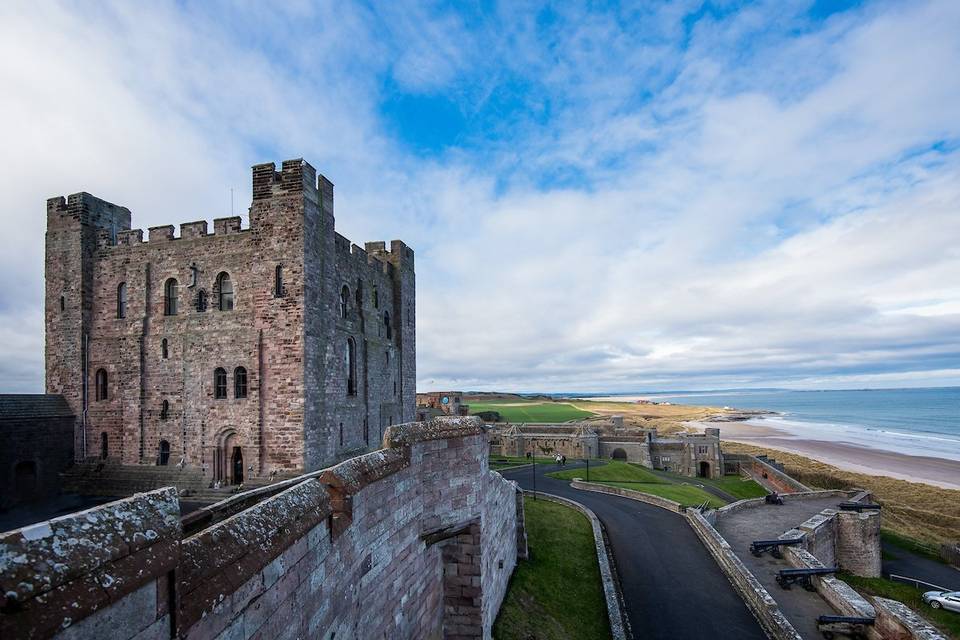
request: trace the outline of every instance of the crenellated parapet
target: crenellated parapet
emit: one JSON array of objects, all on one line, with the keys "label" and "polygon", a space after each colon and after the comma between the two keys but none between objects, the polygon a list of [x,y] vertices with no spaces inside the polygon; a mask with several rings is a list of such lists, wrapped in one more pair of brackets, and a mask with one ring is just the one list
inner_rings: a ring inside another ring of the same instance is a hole
[{"label": "crenellated parapet", "polygon": [[468,637],[488,637],[519,553],[518,540],[523,540],[522,504],[515,484],[488,470],[486,432],[474,419],[441,418],[427,422],[400,425],[388,431],[384,448],[261,490],[249,502],[242,494],[205,509],[206,517],[182,525],[175,490],[161,489],[0,535],[0,583],[8,597],[0,613],[0,638],[213,638],[234,636],[326,638],[351,628],[355,637],[421,638],[442,636],[455,625]]}]

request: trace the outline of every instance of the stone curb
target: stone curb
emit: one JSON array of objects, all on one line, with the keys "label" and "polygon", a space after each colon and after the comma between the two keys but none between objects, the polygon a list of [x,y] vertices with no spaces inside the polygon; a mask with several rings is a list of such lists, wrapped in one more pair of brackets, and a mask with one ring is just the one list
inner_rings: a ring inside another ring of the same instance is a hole
[{"label": "stone curb", "polygon": [[590,520],[593,531],[598,563],[602,580],[612,638],[616,640],[626,640],[633,635],[629,633],[629,622],[621,606],[621,596],[617,587],[614,568],[604,540],[602,525],[592,510],[578,502],[558,496],[537,491],[524,491],[524,493],[536,496],[575,509],[583,514]]},{"label": "stone curb", "polygon": [[680,503],[653,495],[633,490],[616,487],[590,482],[585,482],[580,479],[575,479],[571,482],[571,486],[576,489],[620,496],[653,505],[680,514],[684,513],[685,509]]}]

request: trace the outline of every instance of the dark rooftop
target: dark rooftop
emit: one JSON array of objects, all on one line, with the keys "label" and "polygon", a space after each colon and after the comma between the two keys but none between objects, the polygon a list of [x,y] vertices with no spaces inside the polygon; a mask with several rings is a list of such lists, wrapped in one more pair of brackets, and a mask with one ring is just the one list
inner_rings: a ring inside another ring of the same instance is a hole
[{"label": "dark rooftop", "polygon": [[52,394],[0,394],[0,421],[29,418],[55,417],[67,417],[75,415],[62,395]]}]

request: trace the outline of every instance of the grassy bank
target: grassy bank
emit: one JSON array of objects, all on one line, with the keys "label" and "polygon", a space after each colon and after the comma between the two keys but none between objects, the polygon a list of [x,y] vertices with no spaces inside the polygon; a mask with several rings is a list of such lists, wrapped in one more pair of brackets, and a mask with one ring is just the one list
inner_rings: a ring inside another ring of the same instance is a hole
[{"label": "grassy bank", "polygon": [[910,585],[892,581],[884,578],[864,578],[845,573],[840,573],[839,577],[864,595],[872,595],[900,601],[907,605],[926,618],[953,639],[960,640],[960,614],[942,610],[935,610],[921,600],[921,596],[923,592]]},{"label": "grassy bank", "polygon": [[493,637],[499,640],[559,640],[574,638],[587,640],[608,638],[610,633],[591,526],[587,518],[573,509],[551,502],[525,498],[526,525],[530,558],[518,563],[493,629]]},{"label": "grassy bank", "polygon": [[[727,502],[691,484],[674,484],[637,465],[618,461],[613,461],[605,465],[590,469],[590,481],[633,490],[675,501],[685,506],[698,506],[705,502],[714,507],[724,506]],[[547,475],[560,479],[571,480],[576,477],[586,479],[586,469],[576,469],[550,473]]]},{"label": "grassy bank", "polygon": [[582,419],[594,415],[592,412],[578,408],[570,404],[561,402],[527,402],[521,401],[499,402],[479,402],[469,401],[470,413],[475,414],[488,411],[497,411],[504,421],[515,423],[535,423],[540,422],[551,423]]},{"label": "grassy bank", "polygon": [[783,463],[788,474],[811,487],[826,489],[844,489],[855,487],[870,490],[883,505],[883,527],[903,537],[934,545],[957,540],[960,535],[960,491],[886,477],[849,472],[827,464],[798,455],[751,445],[724,441],[723,452],[737,453],[766,454]]},{"label": "grassy bank", "polygon": [[[489,467],[494,470],[498,470],[531,464],[534,460],[525,457],[503,456],[495,456],[491,455],[489,459]],[[551,456],[545,455],[538,455],[535,459],[536,464],[541,465],[556,465],[555,459]]]}]

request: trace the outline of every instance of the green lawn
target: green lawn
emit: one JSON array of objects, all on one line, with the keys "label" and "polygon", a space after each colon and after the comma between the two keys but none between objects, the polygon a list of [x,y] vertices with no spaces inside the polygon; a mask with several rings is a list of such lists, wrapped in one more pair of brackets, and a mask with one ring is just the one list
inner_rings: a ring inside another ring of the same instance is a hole
[{"label": "green lawn", "polygon": [[903,602],[938,627],[950,637],[956,640],[960,640],[960,614],[942,610],[934,610],[921,600],[922,591],[917,589],[910,585],[892,581],[884,578],[864,578],[842,572],[837,576],[863,594],[879,596]]},{"label": "green lawn", "polygon": [[[616,481],[625,482],[658,483],[665,484],[666,482],[643,467],[634,464],[617,461],[611,461],[604,465],[590,468],[590,482],[609,482]],[[576,477],[586,479],[586,468],[575,469],[553,472],[546,475],[560,479],[571,480]]]},{"label": "green lawn", "polygon": [[[590,469],[590,482],[597,482],[659,496],[679,503],[685,506],[697,506],[706,502],[712,507],[724,506],[727,502],[710,494],[698,487],[688,484],[672,484],[652,473],[647,469],[635,464],[616,461],[612,461],[607,464]],[[586,470],[582,468],[555,472],[546,474],[554,478],[570,480],[576,477],[586,479]],[[694,480],[677,476],[681,481]]]},{"label": "green lawn", "polygon": [[706,502],[711,508],[717,508],[727,505],[726,501],[699,488],[691,485],[681,485],[664,483],[660,484],[628,482],[604,482],[610,485],[633,490],[654,495],[677,502],[683,506],[692,507],[699,506]]},{"label": "green lawn", "polygon": [[[524,457],[502,456],[495,456],[491,455],[489,459],[489,467],[494,470],[516,467],[521,465],[530,464],[532,460]],[[537,464],[548,465],[555,465],[555,459],[551,456],[537,456],[535,460]]]},{"label": "green lawn", "polygon": [[578,409],[567,403],[542,402],[520,403],[515,402],[503,403],[478,403],[470,402],[470,414],[475,414],[486,411],[495,411],[499,413],[504,421],[516,423],[543,422],[547,423],[562,422],[590,417],[593,413]]},{"label": "green lawn", "polygon": [[530,558],[517,564],[493,629],[493,637],[498,640],[564,640],[570,638],[589,640],[610,638],[606,608],[590,523],[582,514],[570,508],[548,501],[525,498],[526,527]]},{"label": "green lawn", "polygon": [[745,479],[738,475],[732,474],[727,475],[720,479],[708,479],[698,478],[697,481],[702,481],[730,494],[739,499],[745,499],[763,497],[767,495],[767,490],[751,479]]}]

